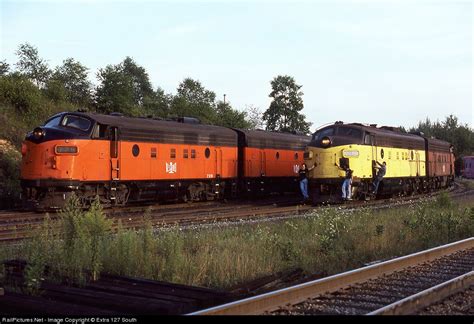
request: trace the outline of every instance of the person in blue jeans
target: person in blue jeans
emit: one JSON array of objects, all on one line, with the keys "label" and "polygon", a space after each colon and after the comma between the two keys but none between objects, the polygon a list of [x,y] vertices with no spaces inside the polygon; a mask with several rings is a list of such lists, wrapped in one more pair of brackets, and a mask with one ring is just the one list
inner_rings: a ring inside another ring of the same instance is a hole
[{"label": "person in blue jeans", "polygon": [[352,200],[352,189],[351,191],[352,184],[352,180],[353,170],[352,170],[347,166],[342,167],[335,163],[336,166],[340,169],[345,171],[345,175],[344,180],[342,184],[342,200]]},{"label": "person in blue jeans", "polygon": [[352,200],[351,196],[352,196],[351,188],[352,184],[352,177],[353,171],[349,168],[345,168],[345,178],[342,185],[342,199],[345,200]]},{"label": "person in blue jeans", "polygon": [[299,179],[300,189],[303,196],[304,202],[308,200],[309,200],[308,189],[308,183],[307,172],[311,171],[316,166],[314,165],[310,168],[309,169],[305,163],[304,162],[298,172],[299,174]]},{"label": "person in blue jeans", "polygon": [[386,173],[386,163],[384,160],[383,164],[382,164],[377,161],[376,160],[376,164],[378,164],[379,166],[375,165],[375,169],[378,169],[378,171],[375,179],[373,183],[374,191],[373,189],[373,194],[377,194],[379,185]]}]

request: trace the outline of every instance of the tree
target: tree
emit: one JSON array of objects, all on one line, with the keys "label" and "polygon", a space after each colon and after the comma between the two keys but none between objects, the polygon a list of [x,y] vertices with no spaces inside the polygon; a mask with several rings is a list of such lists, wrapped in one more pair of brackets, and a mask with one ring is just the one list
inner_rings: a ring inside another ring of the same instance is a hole
[{"label": "tree", "polygon": [[97,111],[103,113],[119,112],[130,115],[135,115],[134,106],[134,91],[131,78],[123,72],[121,65],[108,65],[103,69],[99,69],[97,76],[101,85],[97,86],[95,98]]},{"label": "tree", "polygon": [[115,111],[134,116],[144,115],[146,110],[144,107],[145,104],[149,106],[156,94],[153,91],[148,75],[143,67],[136,64],[129,56],[124,61],[117,65],[107,65],[105,69],[99,69],[98,76],[100,83],[96,90],[96,105],[99,112],[109,113]]},{"label": "tree", "polygon": [[263,119],[267,125],[265,129],[275,131],[297,131],[309,134],[311,123],[305,121],[305,115],[298,113],[304,108],[302,96],[304,92],[300,91],[302,85],[297,85],[293,77],[287,76],[278,76],[271,81],[272,91],[269,96],[273,99],[269,108],[263,113]]},{"label": "tree", "polygon": [[8,74],[10,66],[9,65],[6,61],[0,61],[0,76],[3,76]]},{"label": "tree", "polygon": [[247,116],[246,119],[249,125],[249,129],[255,130],[258,129],[263,129],[265,126],[265,122],[264,124],[262,113],[259,108],[252,105],[250,105],[246,107],[245,111]]},{"label": "tree", "polygon": [[204,88],[199,81],[188,78],[187,77],[178,87],[176,96],[172,99],[171,106],[171,114],[180,117],[192,117],[199,118],[203,123],[210,124],[214,124],[216,121],[215,99],[216,97],[215,93]]},{"label": "tree", "polygon": [[56,68],[51,79],[62,84],[66,91],[66,98],[72,103],[77,105],[88,106],[91,104],[91,84],[87,78],[88,72],[87,74],[88,68],[84,66],[79,62],[75,61],[72,57],[64,60],[62,65]]},{"label": "tree", "polygon": [[248,129],[251,127],[250,123],[246,120],[247,114],[245,111],[239,111],[231,107],[230,103],[221,101],[218,101],[216,108],[216,125],[233,128]]},{"label": "tree", "polygon": [[158,87],[156,91],[150,96],[144,98],[143,108],[146,115],[149,116],[165,118],[168,117],[170,109],[170,104],[172,100],[172,95],[169,94],[165,94],[164,90]]},{"label": "tree", "polygon": [[154,95],[153,90],[148,74],[144,68],[136,64],[134,60],[127,56],[122,63],[122,70],[124,74],[131,78],[132,85],[133,89],[134,99],[134,103],[137,105],[142,105],[146,97],[151,97]]},{"label": "tree", "polygon": [[19,59],[18,63],[16,64],[18,71],[26,76],[34,82],[38,87],[43,88],[50,76],[51,72],[47,64],[44,60],[39,57],[37,48],[27,43],[20,45],[16,53],[18,55]]}]

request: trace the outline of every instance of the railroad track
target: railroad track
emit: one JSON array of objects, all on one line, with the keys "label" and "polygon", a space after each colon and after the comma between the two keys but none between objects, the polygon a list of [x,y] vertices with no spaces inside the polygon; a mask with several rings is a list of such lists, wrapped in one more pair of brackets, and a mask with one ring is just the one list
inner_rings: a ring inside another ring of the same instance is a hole
[{"label": "railroad track", "polygon": [[232,295],[226,292],[207,288],[189,286],[144,279],[104,274],[96,281],[85,280],[81,285],[75,285],[70,282],[62,282],[58,279],[50,281],[41,281],[38,293],[32,295],[23,293],[26,287],[25,274],[26,262],[18,260],[11,260],[3,263],[5,269],[4,280],[7,284],[3,296],[0,296],[0,315],[19,316],[31,315],[42,316],[48,315],[65,316],[104,315],[102,316],[121,315],[133,316],[142,315],[152,315],[181,314],[236,299]]},{"label": "railroad track", "polygon": [[[162,227],[178,226],[182,227],[193,226],[206,226],[225,222],[260,221],[293,218],[316,208],[330,208],[330,206],[315,207],[306,205],[300,205],[298,197],[274,197],[258,201],[203,202],[192,204],[187,203],[163,205],[135,206],[106,209],[105,214],[115,222],[111,230],[117,230],[119,220],[123,229],[136,229],[143,228],[145,221],[143,217],[145,211],[149,209],[149,220],[154,227]],[[0,242],[9,242],[21,240],[30,237],[33,230],[43,224],[47,213],[23,212],[0,212]],[[445,191],[423,195],[419,195],[370,201],[355,201],[349,204],[339,206],[343,209],[370,208],[377,209],[394,207],[412,203],[417,200],[436,196]],[[454,198],[474,194],[473,190],[458,184],[446,191]],[[59,217],[57,213],[48,214],[53,222]]]},{"label": "railroad track", "polygon": [[260,314],[293,315],[307,314],[314,315],[324,314],[343,315],[366,314],[371,315],[394,314],[413,314],[431,304],[457,292],[465,290],[474,285],[474,237],[421,252],[336,275],[238,301],[192,313],[190,315],[239,315]]}]

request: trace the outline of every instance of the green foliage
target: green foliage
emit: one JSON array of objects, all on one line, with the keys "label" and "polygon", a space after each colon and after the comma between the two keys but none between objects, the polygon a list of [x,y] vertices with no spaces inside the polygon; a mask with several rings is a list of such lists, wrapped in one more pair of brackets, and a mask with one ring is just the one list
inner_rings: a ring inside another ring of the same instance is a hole
[{"label": "green foliage", "polygon": [[21,154],[14,149],[8,142],[0,140],[0,208],[14,207],[19,202],[21,189],[19,180],[20,174],[20,164]]},{"label": "green foliage", "polygon": [[107,234],[111,228],[109,221],[105,219],[97,202],[90,210],[85,212],[80,209],[77,199],[72,198],[59,223],[54,223],[47,220],[33,240],[17,250],[0,250],[2,257],[10,255],[27,258],[31,263],[28,273],[29,289],[36,290],[35,284],[41,280],[45,265],[51,266],[49,278],[68,278],[74,282],[84,282],[90,269],[92,280],[101,272],[188,284],[224,288],[262,276],[299,267],[310,273],[334,273],[359,267],[368,262],[395,257],[473,236],[474,232],[474,207],[471,200],[466,204],[453,203],[449,197],[441,196],[435,200],[393,209],[377,210],[366,209],[350,211],[333,208],[319,209],[307,215],[287,221],[237,226],[219,226],[205,229],[183,230],[177,227],[153,230],[149,213],[145,213],[143,228],[136,230],[124,230],[119,222],[114,235]]},{"label": "green foliage", "polygon": [[216,112],[216,120],[219,121],[218,125],[233,128],[248,129],[251,127],[250,123],[246,120],[247,114],[245,111],[241,112],[232,108],[229,103],[225,103],[221,101],[217,103]]},{"label": "green foliage", "polygon": [[126,115],[137,116],[143,115],[151,110],[156,106],[161,107],[163,103],[160,99],[160,92],[154,92],[151,85],[148,75],[144,68],[135,63],[130,57],[126,57],[124,61],[117,65],[107,65],[105,69],[100,69],[97,75],[100,83],[96,90],[96,99],[95,97],[97,111],[102,113],[119,112]]},{"label": "green foliage", "polygon": [[16,65],[19,72],[27,77],[35,83],[39,87],[43,87],[48,80],[51,74],[51,72],[46,62],[41,58],[39,56],[37,48],[27,43],[25,43],[20,45],[16,53],[19,58],[19,60]]},{"label": "green foliage", "polygon": [[177,87],[177,93],[171,102],[170,110],[170,114],[179,117],[194,117],[200,119],[203,124],[214,124],[216,119],[215,102],[216,97],[215,93],[204,88],[199,81],[187,78]]},{"label": "green foliage", "polygon": [[86,107],[90,106],[92,102],[91,93],[91,85],[87,78],[87,73],[88,69],[79,62],[75,61],[73,58],[69,58],[64,60],[62,65],[56,68],[52,76],[53,80],[62,85],[65,91],[65,99],[74,104]]},{"label": "green foliage", "polygon": [[5,75],[9,73],[10,66],[9,65],[6,61],[0,61],[0,76],[1,76]]},{"label": "green foliage", "polygon": [[65,258],[56,264],[59,272],[64,273],[69,277],[78,279],[80,281],[84,280],[84,270],[90,270],[93,280],[97,279],[102,267],[102,261],[103,244],[106,236],[109,232],[111,228],[111,221],[106,218],[102,210],[98,197],[93,203],[89,210],[84,213],[81,209],[81,205],[79,199],[73,195],[60,215],[61,223],[60,227],[62,235],[62,257]]},{"label": "green foliage", "polygon": [[297,85],[293,77],[279,75],[271,81],[272,91],[269,96],[273,99],[270,106],[263,114],[263,120],[266,121],[267,126],[267,130],[278,131],[296,131],[308,134],[311,123],[305,121],[305,116],[299,112],[304,108],[302,96],[301,85]]}]

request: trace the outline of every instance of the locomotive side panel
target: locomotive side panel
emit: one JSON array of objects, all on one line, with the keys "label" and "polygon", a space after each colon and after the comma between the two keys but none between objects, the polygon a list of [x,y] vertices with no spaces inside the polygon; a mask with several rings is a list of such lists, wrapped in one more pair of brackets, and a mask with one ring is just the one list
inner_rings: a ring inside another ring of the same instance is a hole
[{"label": "locomotive side panel", "polygon": [[[233,178],[237,178],[237,147],[226,147],[200,146],[181,144],[167,144],[147,143],[121,142],[121,180],[128,181],[132,180],[136,181],[151,180],[171,180],[181,179],[185,180],[194,179]],[[135,157],[134,153],[139,152]]]}]

